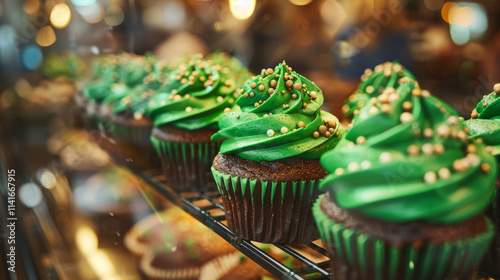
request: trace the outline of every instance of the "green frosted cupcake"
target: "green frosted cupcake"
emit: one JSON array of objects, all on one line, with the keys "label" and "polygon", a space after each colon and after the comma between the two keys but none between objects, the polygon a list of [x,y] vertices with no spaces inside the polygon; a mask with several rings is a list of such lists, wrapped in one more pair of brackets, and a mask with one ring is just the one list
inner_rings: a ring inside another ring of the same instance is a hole
[{"label": "green frosted cupcake", "polygon": [[402,81],[406,81],[409,79],[414,80],[415,78],[413,74],[396,61],[392,62],[387,62],[378,65],[372,70],[367,68],[361,78],[361,82],[359,85],[357,90],[346,100],[345,104],[342,108],[342,112],[347,120],[352,120],[355,116],[359,114],[360,110],[367,105],[372,97],[378,97],[384,92],[388,92],[393,91],[398,88]]},{"label": "green frosted cupcake", "polygon": [[482,213],[489,202],[493,190],[497,172],[495,160],[485,149],[484,145],[468,138],[457,117],[443,106],[443,102],[422,92],[413,82],[406,82],[399,87],[390,99],[381,98],[362,109],[339,147],[323,155],[320,162],[329,174],[320,185],[325,194],[318,199],[313,208],[314,216],[322,239],[332,256],[332,270],[336,279],[471,279],[472,274],[488,247],[493,235],[492,223]]},{"label": "green frosted cupcake", "polygon": [[222,115],[218,122],[220,129],[211,139],[215,141],[222,141],[220,152],[213,162],[212,171],[222,197],[229,229],[243,238],[263,242],[295,243],[311,241],[317,234],[311,214],[311,203],[319,194],[318,183],[327,174],[318,161],[322,153],[333,148],[345,133],[335,116],[321,110],[323,99],[322,91],[313,83],[306,78],[295,72],[283,62],[273,69],[263,70],[261,74],[245,83],[236,102],[241,108],[242,112],[233,112]]},{"label": "green frosted cupcake", "polygon": [[[105,106],[123,96],[123,88],[133,88],[140,85],[151,83],[149,88],[158,88],[161,84],[161,80],[167,68],[157,61],[155,57],[151,54],[144,56],[140,56],[127,53],[123,53],[119,55],[110,55],[103,58],[99,58],[94,64],[94,74],[91,80],[84,82],[82,89],[82,93],[76,97],[77,105],[85,110],[85,116],[89,128],[102,128],[102,123],[110,114],[110,109]],[[155,85],[150,81],[155,80]]]},{"label": "green frosted cupcake", "polygon": [[222,75],[220,71],[226,68],[204,59],[199,55],[194,57],[187,63],[180,64],[178,68],[172,72],[166,81],[161,93],[154,96],[149,103],[148,116],[154,120],[154,128],[151,137],[151,141],[161,160],[163,169],[169,185],[179,192],[197,190],[203,192],[217,191],[210,169],[213,160],[219,149],[220,143],[211,141],[210,137],[217,131],[217,120],[223,114],[233,109],[236,93],[235,81],[228,75]]},{"label": "green frosted cupcake", "polygon": [[[498,163],[500,159],[500,84],[496,84],[492,93],[483,97],[471,114],[471,119],[463,122],[464,126],[468,129],[468,137],[475,139],[481,139],[487,145],[487,149],[496,159]],[[486,213],[493,221],[497,232],[492,245],[485,257],[480,267],[480,271],[488,273],[491,277],[500,278],[500,235],[498,232],[500,225],[500,210],[498,204],[500,197],[498,190],[500,186],[500,181],[497,177],[495,192]]]}]

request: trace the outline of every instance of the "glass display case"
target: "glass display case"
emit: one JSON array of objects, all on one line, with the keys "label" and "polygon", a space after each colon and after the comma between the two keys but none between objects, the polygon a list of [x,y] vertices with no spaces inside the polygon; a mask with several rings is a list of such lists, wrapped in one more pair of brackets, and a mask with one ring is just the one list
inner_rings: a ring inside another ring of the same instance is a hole
[{"label": "glass display case", "polygon": [[[376,66],[390,60],[412,72],[419,87],[426,89],[449,105],[465,120],[479,116],[477,108],[490,104],[482,99],[500,89],[500,33],[499,24],[500,2],[484,0],[457,1],[405,0],[69,0],[3,0],[0,5],[0,181],[2,233],[0,260],[0,279],[335,279],[334,258],[316,232],[314,240],[295,244],[258,242],[246,239],[230,228],[224,206],[221,187],[179,190],[162,168],[156,154],[143,165],[140,159],[149,153],[149,141],[132,155],[123,151],[125,146],[108,134],[117,124],[89,120],[89,114],[96,111],[93,101],[85,103],[84,88],[93,82],[118,76],[111,84],[121,85],[139,75],[133,87],[153,87],[149,83],[159,82],[155,91],[175,94],[165,81],[170,79],[189,85],[191,72],[183,82],[170,74],[202,56],[209,57],[224,52],[226,56],[236,59],[245,72],[231,93],[238,93],[252,75],[272,76],[282,64],[290,73],[300,73],[321,90],[324,100],[321,109],[336,115],[346,130],[352,127],[348,115],[353,94]],[[474,273],[471,279],[495,279],[500,261],[486,260]],[[152,58],[153,62],[145,75],[136,73],[143,66],[133,61]],[[121,75],[109,65],[121,59],[126,60]],[[500,255],[500,242],[496,239],[488,248]],[[198,108],[187,107],[185,113],[211,106],[204,103]],[[289,133],[278,128],[265,136]],[[135,112],[132,116],[138,122],[143,121],[143,114]],[[199,170],[200,166],[194,163],[180,168]],[[176,146],[171,153],[186,153],[185,149]],[[355,273],[351,279],[372,279]],[[225,79],[223,66],[214,69]],[[308,100],[316,99],[316,94],[307,91]],[[231,89],[232,78],[221,82]],[[157,74],[157,80],[147,78],[149,73]],[[282,87],[291,91],[296,84]],[[119,92],[117,86],[105,90]],[[271,86],[270,97],[277,86]],[[207,72],[208,81],[214,76]]]}]

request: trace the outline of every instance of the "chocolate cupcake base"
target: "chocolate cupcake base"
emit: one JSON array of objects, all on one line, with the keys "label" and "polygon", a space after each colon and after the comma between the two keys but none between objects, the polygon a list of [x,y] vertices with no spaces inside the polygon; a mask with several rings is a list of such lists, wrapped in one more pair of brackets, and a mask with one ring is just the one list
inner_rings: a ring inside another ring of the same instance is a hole
[{"label": "chocolate cupcake base", "polygon": [[150,141],[151,133],[153,126],[152,121],[147,119],[136,120],[130,117],[123,118],[121,117],[111,117],[107,124],[111,133],[112,137],[116,142],[122,154],[127,162],[142,170],[155,169],[161,168],[160,160]]},{"label": "chocolate cupcake base", "polygon": [[[319,196],[319,179],[314,178],[324,176],[323,171],[317,160],[297,160],[286,162],[258,162],[242,159],[235,155],[220,155],[216,157],[212,171],[221,195],[229,228],[236,234],[245,239],[266,243],[296,243],[313,241],[318,235],[311,211],[312,202]],[[304,179],[291,181],[298,178]],[[236,160],[240,164],[235,164]]]},{"label": "chocolate cupcake base", "polygon": [[[493,236],[493,226],[489,220],[479,216],[459,226],[481,223],[486,223],[464,231],[460,229],[452,230],[453,226],[444,226],[434,230],[434,236],[430,239],[399,240],[395,243],[391,236],[380,237],[366,232],[366,228],[347,227],[345,224],[353,225],[357,223],[355,217],[346,220],[342,223],[337,222],[325,213],[325,207],[329,213],[343,211],[322,194],[312,208],[321,238],[331,255],[332,279],[437,279],[460,279],[469,280],[488,247]],[[389,232],[401,229],[388,224],[383,230]],[[446,236],[449,234],[456,234],[457,236]],[[475,231],[484,228],[479,232]],[[460,238],[461,233],[464,237]]]},{"label": "chocolate cupcake base", "polygon": [[202,193],[215,192],[217,191],[216,185],[210,170],[212,163],[220,148],[220,143],[210,141],[210,137],[215,131],[211,129],[202,129],[195,131],[187,131],[171,126],[163,126],[162,128],[154,127],[150,140],[160,159],[162,168],[165,175],[167,184],[173,189],[180,192],[198,191]]}]

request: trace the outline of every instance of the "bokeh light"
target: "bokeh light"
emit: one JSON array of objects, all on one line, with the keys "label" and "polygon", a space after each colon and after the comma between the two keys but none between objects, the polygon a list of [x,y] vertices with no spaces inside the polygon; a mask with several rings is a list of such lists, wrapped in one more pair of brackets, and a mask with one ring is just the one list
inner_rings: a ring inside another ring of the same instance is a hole
[{"label": "bokeh light", "polygon": [[232,15],[237,19],[242,20],[248,19],[253,13],[255,9],[256,0],[230,0],[229,2]]},{"label": "bokeh light", "polygon": [[289,0],[292,4],[300,6],[303,6],[308,4],[312,2],[312,0]]},{"label": "bokeh light", "polygon": [[335,0],[325,0],[321,6],[320,11],[321,17],[325,24],[325,30],[328,34],[332,35],[336,34],[347,18],[347,15],[343,7]]},{"label": "bokeh light", "polygon": [[52,27],[50,26],[43,26],[37,33],[35,41],[40,45],[40,46],[45,47],[52,45],[56,40],[56,35]]},{"label": "bokeh light", "polygon": [[40,1],[38,0],[26,0],[23,4],[23,10],[28,14],[32,15],[36,13],[39,10],[40,6]]},{"label": "bokeh light", "polygon": [[26,68],[30,70],[34,70],[40,67],[42,63],[43,59],[43,55],[41,49],[35,45],[29,45],[23,50],[22,54],[22,58],[23,64]]},{"label": "bokeh light", "polygon": [[164,4],[163,9],[163,22],[166,28],[169,29],[174,29],[180,27],[183,23],[185,19],[186,14],[184,6],[181,2],[176,1],[172,1]]},{"label": "bokeh light", "polygon": [[94,4],[97,1],[95,0],[71,0],[72,3],[76,6],[86,6]]},{"label": "bokeh light", "polygon": [[113,5],[111,6],[110,6],[106,9],[105,14],[104,21],[110,26],[117,26],[121,24],[124,20],[124,12],[119,6]]},{"label": "bokeh light", "polygon": [[50,14],[50,21],[54,27],[61,29],[66,27],[69,23],[71,19],[71,11],[68,5],[64,3],[60,3],[62,4],[57,4],[52,10]]},{"label": "bokeh light", "polygon": [[474,11],[471,7],[465,6],[461,6],[458,4],[450,2],[446,2],[441,10],[441,13],[444,20],[448,23],[463,26],[469,26],[473,24],[475,20],[475,15]]},{"label": "bokeh light", "polygon": [[99,22],[103,19],[105,14],[103,6],[99,3],[95,2],[89,5],[81,5],[83,6],[77,5],[75,7],[76,11],[80,14],[87,23],[94,24]]}]

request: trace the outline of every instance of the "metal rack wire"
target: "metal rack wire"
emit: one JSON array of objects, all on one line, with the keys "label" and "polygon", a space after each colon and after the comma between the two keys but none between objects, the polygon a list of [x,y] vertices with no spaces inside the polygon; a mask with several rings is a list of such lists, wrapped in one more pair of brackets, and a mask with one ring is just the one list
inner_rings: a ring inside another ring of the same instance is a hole
[{"label": "metal rack wire", "polygon": [[[164,183],[163,176],[159,170],[148,171],[146,172],[130,167],[129,168],[134,174],[141,178],[163,196],[180,207],[223,238],[245,255],[280,279],[330,279],[331,275],[329,271],[329,261],[324,261],[317,263],[286,244],[272,244],[304,265],[299,267],[291,269],[262,250],[250,241],[244,240],[233,233],[223,222],[226,218],[222,211],[215,211],[219,214],[212,214],[212,210],[217,209],[224,210],[223,205],[216,200],[221,196],[217,193],[210,194],[190,193],[175,193],[169,186]],[[326,257],[328,257],[325,249],[313,243],[304,244],[304,245]],[[211,203],[205,206],[196,206],[195,201],[205,200]]]}]

